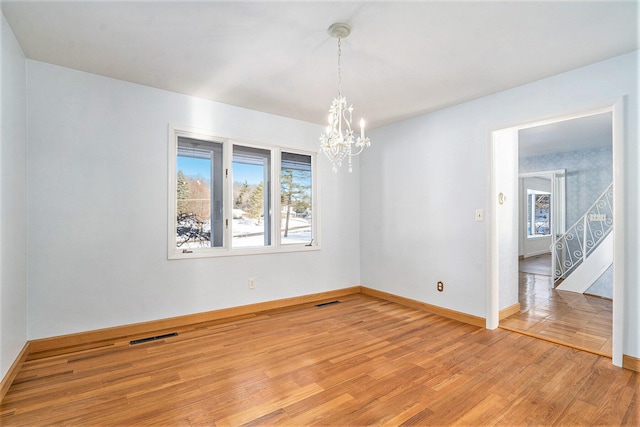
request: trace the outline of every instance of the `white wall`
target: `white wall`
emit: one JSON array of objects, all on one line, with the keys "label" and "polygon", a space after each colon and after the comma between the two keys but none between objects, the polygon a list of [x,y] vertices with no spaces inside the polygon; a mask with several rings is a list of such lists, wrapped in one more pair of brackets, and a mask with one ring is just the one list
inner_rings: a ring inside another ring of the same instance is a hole
[{"label": "white wall", "polygon": [[[167,261],[167,128],[169,123],[207,130],[219,135],[308,150],[317,150],[322,126],[230,106],[28,60],[29,190],[29,339],[90,330],[338,289],[360,284],[358,175],[341,171],[335,176],[324,158],[318,157],[320,184],[322,251]],[[248,277],[257,278],[256,290],[248,290]]]},{"label": "white wall", "polygon": [[[489,168],[490,131],[602,106],[626,95],[625,163],[626,237],[623,305],[624,314],[623,353],[640,358],[640,276],[638,219],[640,215],[638,170],[640,165],[638,146],[638,51],[467,103],[371,131],[372,148],[361,158],[361,261],[363,285],[474,315],[485,316],[485,291],[488,287],[487,266],[488,237],[487,217],[483,223],[474,222],[474,213],[477,208],[486,209],[491,172]],[[445,292],[436,291],[436,280],[445,281]]]},{"label": "white wall", "polygon": [[[476,109],[472,104],[464,104],[452,108],[372,131],[370,137],[373,145],[361,158],[361,260],[363,285],[470,314],[484,317],[486,258],[486,222],[475,222],[475,209],[485,208],[487,128],[476,134],[483,123],[474,116]],[[436,283],[440,280],[444,282],[444,293],[437,292]]]},{"label": "white wall", "polygon": [[[518,171],[517,160],[518,156],[517,129],[511,128],[492,132],[490,153],[495,157],[493,166],[494,172],[490,184],[491,199],[487,217],[490,230],[496,230],[490,237],[490,252],[487,256],[491,263],[489,267],[491,288],[487,290],[487,301],[485,301],[486,324],[487,328],[494,329],[498,327],[499,319],[499,310],[508,308],[518,303],[518,261],[517,256],[518,236]],[[493,309],[497,306],[498,310]]]},{"label": "white wall", "polygon": [[1,124],[0,147],[0,378],[3,378],[25,344],[27,327],[27,225],[26,142],[26,76],[25,57],[8,24],[2,14],[0,26],[1,34],[0,85],[1,101],[0,120]]}]

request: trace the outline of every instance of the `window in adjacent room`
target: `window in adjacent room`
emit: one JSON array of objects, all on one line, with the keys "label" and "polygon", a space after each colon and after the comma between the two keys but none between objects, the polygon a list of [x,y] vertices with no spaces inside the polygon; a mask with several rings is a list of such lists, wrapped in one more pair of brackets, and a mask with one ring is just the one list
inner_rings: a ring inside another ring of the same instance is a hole
[{"label": "window in adjacent room", "polygon": [[551,225],[551,193],[528,189],[527,192],[527,228],[529,237],[544,236],[550,235]]}]

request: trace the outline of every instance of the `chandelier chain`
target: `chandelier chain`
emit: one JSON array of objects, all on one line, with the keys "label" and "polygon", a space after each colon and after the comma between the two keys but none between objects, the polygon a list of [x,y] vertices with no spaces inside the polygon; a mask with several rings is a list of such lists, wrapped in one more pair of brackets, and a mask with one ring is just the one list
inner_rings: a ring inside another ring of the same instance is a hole
[{"label": "chandelier chain", "polygon": [[341,96],[341,46],[341,37],[338,37],[338,88],[338,94],[340,98]]}]

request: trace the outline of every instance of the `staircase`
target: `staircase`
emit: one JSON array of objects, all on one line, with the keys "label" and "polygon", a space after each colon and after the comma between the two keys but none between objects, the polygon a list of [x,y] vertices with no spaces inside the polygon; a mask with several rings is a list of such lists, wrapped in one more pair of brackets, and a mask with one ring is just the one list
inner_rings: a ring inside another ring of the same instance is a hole
[{"label": "staircase", "polygon": [[582,293],[592,285],[613,262],[613,235],[611,231],[613,227],[613,183],[607,188],[581,218],[552,244],[552,253],[554,277],[554,285],[556,289]]}]

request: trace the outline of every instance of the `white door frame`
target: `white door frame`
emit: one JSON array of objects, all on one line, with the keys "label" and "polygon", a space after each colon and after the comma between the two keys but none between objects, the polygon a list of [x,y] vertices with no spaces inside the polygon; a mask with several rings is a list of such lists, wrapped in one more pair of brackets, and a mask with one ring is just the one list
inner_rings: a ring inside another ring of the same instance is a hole
[{"label": "white door frame", "polygon": [[[498,221],[499,209],[517,209],[517,204],[503,203],[506,198],[517,198],[517,194],[504,194],[502,188],[517,188],[517,183],[510,182],[511,178],[517,180],[517,174],[504,173],[513,169],[514,165],[505,163],[518,160],[510,155],[507,162],[496,147],[506,141],[515,145],[515,151],[517,155],[518,130],[606,112],[612,112],[612,127],[613,179],[614,203],[613,209],[614,221],[613,302],[612,363],[617,366],[622,366],[622,354],[624,334],[624,275],[625,271],[624,258],[625,230],[624,203],[626,196],[626,189],[624,185],[625,167],[624,156],[624,129],[625,121],[624,96],[616,99],[593,106],[553,115],[497,129],[490,130],[488,138],[488,165],[487,224],[488,234],[487,269],[486,328],[495,329],[499,324],[499,316],[500,306],[500,283],[511,282],[513,277],[505,277],[505,271],[511,272],[518,260],[517,251],[512,255],[504,255],[504,235],[502,243]],[[511,233],[511,237],[507,236],[507,244],[513,246],[509,239],[517,238],[517,233]]]}]

